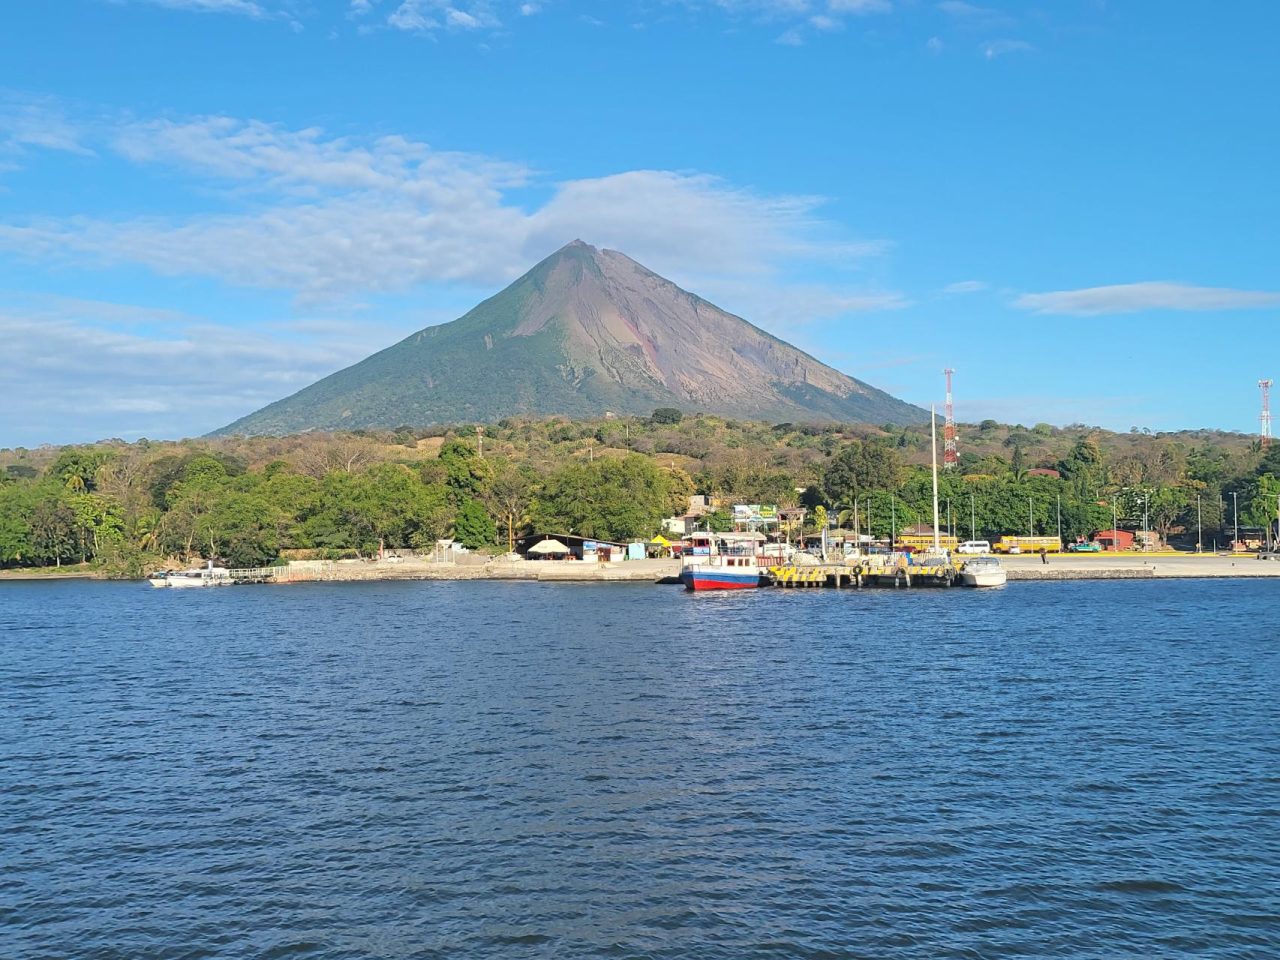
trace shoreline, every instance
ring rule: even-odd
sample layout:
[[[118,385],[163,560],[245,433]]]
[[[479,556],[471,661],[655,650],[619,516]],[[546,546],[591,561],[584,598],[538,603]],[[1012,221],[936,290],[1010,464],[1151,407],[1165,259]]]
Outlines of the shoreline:
[[[483,563],[458,563],[406,560],[399,562],[372,561],[358,564],[326,563],[302,563],[282,569],[275,584],[313,582],[446,581],[494,580],[551,583],[635,583],[670,584],[678,582],[679,560],[637,560],[606,564],[574,562],[493,560]],[[1280,578],[1280,562],[1248,556],[1179,554],[1141,555],[1058,555],[1043,563],[1038,556],[1001,557],[1010,582],[1154,579],[1239,579]],[[103,572],[83,568],[57,571],[0,570],[0,581],[24,582],[109,579]]]

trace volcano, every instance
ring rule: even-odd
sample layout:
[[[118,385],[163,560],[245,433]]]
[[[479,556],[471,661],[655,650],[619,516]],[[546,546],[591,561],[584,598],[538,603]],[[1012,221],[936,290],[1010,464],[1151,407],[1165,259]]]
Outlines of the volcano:
[[[278,435],[308,431],[497,421],[510,416],[559,414],[585,419],[606,414],[650,414],[657,406],[764,421],[918,423],[927,419],[927,412],[837,371],[796,348],[661,277],[621,253],[573,241],[458,320],[425,329],[215,432],[220,435]]]

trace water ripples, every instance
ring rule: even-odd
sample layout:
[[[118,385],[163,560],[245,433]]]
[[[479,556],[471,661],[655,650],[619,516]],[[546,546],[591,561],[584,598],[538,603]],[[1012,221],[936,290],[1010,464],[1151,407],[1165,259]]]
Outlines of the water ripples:
[[[1280,595],[1269,582],[1019,583],[1001,591],[761,593],[705,596],[631,585],[371,584],[176,592],[113,583],[0,584],[0,955],[18,957],[580,957],[725,958],[1266,957],[1280,955],[1279,637],[1240,625],[1280,622]]]

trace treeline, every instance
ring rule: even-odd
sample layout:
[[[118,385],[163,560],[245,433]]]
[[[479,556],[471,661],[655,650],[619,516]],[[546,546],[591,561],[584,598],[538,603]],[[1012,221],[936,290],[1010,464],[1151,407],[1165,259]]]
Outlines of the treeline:
[[[889,530],[932,521],[927,428],[743,423],[661,409],[649,418],[511,420],[480,427],[171,442],[105,442],[88,446],[0,451],[0,567],[93,563],[124,577],[163,561],[217,558],[241,567],[267,564],[288,549],[367,555],[379,547],[427,549],[450,536],[474,549],[504,549],[520,534],[536,529],[623,541],[655,535],[664,517],[683,512],[693,492],[738,502],[807,506],[808,533],[827,522],[887,536]],[[962,537],[1031,532],[1084,536],[1111,525],[1113,508],[1123,528],[1146,524],[1163,534],[1204,529],[1206,546],[1231,532],[1237,506],[1241,526],[1258,527],[1273,522],[1280,490],[1280,447],[1264,451],[1244,436],[1228,434],[1115,434],[1086,427],[1002,426],[989,421],[961,429],[962,462],[940,476],[943,521]],[[719,514],[708,521],[723,527],[729,518]]]

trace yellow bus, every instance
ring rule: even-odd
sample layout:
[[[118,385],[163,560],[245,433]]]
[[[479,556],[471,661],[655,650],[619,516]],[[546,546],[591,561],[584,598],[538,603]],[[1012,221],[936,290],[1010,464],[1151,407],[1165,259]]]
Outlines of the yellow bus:
[[[933,549],[934,539],[930,533],[925,535],[904,535],[899,537],[895,545],[895,549],[916,552],[928,551]],[[959,542],[957,537],[939,534],[938,541],[940,549],[948,551],[955,551]]]
[[[1042,549],[1047,553],[1061,553],[1063,548],[1061,540],[1055,536],[1016,536],[1004,535],[993,545],[993,552],[1009,554],[1014,553],[1025,553],[1038,554]]]

